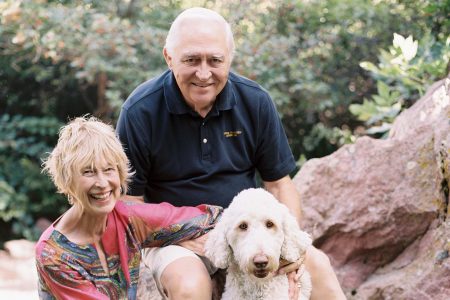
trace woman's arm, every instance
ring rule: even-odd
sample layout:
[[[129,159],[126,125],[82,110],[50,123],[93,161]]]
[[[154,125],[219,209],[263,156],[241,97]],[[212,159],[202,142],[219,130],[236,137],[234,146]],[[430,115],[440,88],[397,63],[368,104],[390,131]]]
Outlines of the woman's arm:
[[[209,205],[201,205],[194,207],[176,207],[168,203],[152,204],[142,204],[127,202],[122,202],[122,204],[116,206],[118,212],[126,210],[129,215],[129,219],[132,224],[138,240],[142,243],[142,247],[158,247],[175,244],[183,241],[201,236],[213,228],[223,210],[221,207]]]

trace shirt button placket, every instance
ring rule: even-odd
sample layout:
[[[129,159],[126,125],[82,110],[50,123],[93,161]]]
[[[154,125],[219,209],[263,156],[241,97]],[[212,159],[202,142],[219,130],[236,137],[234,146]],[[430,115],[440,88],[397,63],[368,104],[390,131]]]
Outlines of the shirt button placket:
[[[208,138],[208,127],[206,121],[203,121],[201,125],[200,135],[201,141],[202,159],[205,160],[210,161],[211,159],[211,152],[210,154],[211,149],[210,144]]]

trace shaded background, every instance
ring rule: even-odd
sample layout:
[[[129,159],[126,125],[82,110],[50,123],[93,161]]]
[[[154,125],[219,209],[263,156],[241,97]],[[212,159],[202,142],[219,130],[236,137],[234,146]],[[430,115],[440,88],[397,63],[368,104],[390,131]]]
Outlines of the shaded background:
[[[50,180],[41,173],[41,160],[55,145],[59,127],[71,118],[89,113],[115,125],[122,102],[137,85],[165,70],[162,49],[169,24],[179,12],[187,7],[202,6],[217,10],[232,24],[238,50],[231,69],[256,81],[269,91],[277,106],[299,167],[308,159],[328,155],[344,144],[354,142],[357,136],[366,135],[384,138],[397,114],[415,102],[431,83],[447,75],[450,52],[450,0],[407,0],[235,1],[171,1],[167,0],[65,1],[6,1],[0,2],[0,248],[6,240],[21,238],[36,240],[44,227],[69,207],[65,198],[57,194]]]

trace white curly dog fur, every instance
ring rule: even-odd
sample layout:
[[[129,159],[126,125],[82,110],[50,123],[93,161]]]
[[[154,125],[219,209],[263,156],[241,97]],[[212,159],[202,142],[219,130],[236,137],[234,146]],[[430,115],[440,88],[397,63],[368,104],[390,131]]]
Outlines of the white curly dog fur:
[[[288,208],[279,202],[270,192],[260,189],[248,189],[241,192],[235,197],[230,205],[224,212],[215,229],[210,232],[205,247],[206,256],[219,268],[228,268],[225,287],[221,300],[264,300],[276,300],[289,299],[288,292],[288,280],[286,275],[273,275],[279,268],[280,258],[293,262],[299,260],[311,243],[311,237],[306,233],[301,231],[294,216],[290,214]],[[304,300],[309,299],[311,291],[311,277],[303,267],[304,271],[300,279],[300,292],[299,299]]]

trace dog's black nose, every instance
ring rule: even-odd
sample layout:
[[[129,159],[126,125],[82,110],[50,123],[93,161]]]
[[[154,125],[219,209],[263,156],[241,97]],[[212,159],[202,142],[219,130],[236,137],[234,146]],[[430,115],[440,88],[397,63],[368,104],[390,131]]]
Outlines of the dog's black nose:
[[[253,258],[253,262],[254,266],[258,269],[263,269],[267,267],[268,263],[268,259],[266,255],[258,255]]]
[[[254,262],[254,266],[255,264],[256,268],[261,269],[263,269],[267,267],[268,263],[269,262]]]

